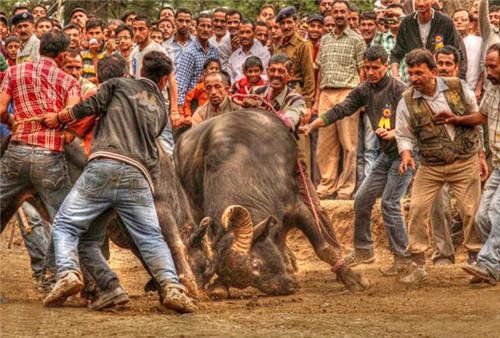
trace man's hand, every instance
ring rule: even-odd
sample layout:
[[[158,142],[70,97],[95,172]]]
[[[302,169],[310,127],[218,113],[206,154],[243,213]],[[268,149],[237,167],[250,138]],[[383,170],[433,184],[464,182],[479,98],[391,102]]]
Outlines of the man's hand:
[[[452,124],[457,125],[455,124],[460,124],[460,121],[461,117],[451,112],[446,111],[442,111],[438,113],[437,113],[435,117],[435,123],[438,124]]]
[[[306,124],[304,125],[299,127],[299,133],[303,133],[305,136],[309,136],[314,129],[312,128],[311,124]]]
[[[246,97],[242,100],[241,104],[244,108],[248,108],[250,107],[255,108],[260,106],[262,102],[259,100],[250,97]]]
[[[401,162],[400,166],[399,171],[401,175],[404,175],[410,166],[413,170],[416,170],[416,165],[415,161],[412,156],[410,151],[408,150],[404,150],[401,154]]]
[[[182,121],[182,124],[189,126],[192,125],[192,116],[185,116]]]
[[[54,129],[58,128],[60,124],[59,118],[57,113],[46,113],[42,118],[42,123],[49,128]]]
[[[477,102],[480,102],[482,94],[482,86],[477,86],[475,90],[475,95]]]
[[[479,155],[480,174],[481,182],[485,182],[487,179],[489,175],[489,170],[485,154],[481,151]]]
[[[235,35],[231,37],[231,45],[232,51],[234,51],[240,47],[240,39],[239,35]]]
[[[182,116],[177,112],[171,112],[170,118],[171,116],[172,126],[173,128],[177,128],[182,124],[183,120]]]
[[[383,128],[377,128],[379,129],[375,130],[375,133],[383,139],[386,140],[394,140],[395,138],[395,129],[389,130],[387,130]]]
[[[105,44],[106,53],[108,56],[114,53],[114,52],[117,48],[117,43],[115,39],[111,39]]]
[[[304,116],[302,117],[301,121],[301,125],[305,125],[309,123],[311,119],[312,115],[312,110],[310,108],[306,108],[306,112]]]

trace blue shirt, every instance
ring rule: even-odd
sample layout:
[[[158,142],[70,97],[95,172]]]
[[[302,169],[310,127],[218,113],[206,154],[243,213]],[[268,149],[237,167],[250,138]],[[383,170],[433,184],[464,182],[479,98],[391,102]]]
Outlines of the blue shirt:
[[[203,72],[203,67],[207,59],[219,59],[219,55],[217,49],[209,43],[208,47],[208,51],[205,52],[197,39],[184,49],[184,50],[180,55],[176,71],[176,78],[179,96],[178,101],[179,106],[183,106],[185,101],[186,94],[198,83],[199,79]]]
[[[171,38],[165,41],[162,46],[167,52],[167,53],[173,62],[176,69],[178,66],[178,64],[181,52],[194,42],[196,39],[194,36],[190,35],[184,46],[180,45],[175,39],[175,34]]]

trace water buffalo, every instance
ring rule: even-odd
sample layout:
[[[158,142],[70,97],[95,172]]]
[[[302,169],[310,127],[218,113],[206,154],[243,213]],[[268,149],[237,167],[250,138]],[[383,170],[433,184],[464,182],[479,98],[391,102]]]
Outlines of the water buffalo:
[[[177,142],[175,153],[176,170],[189,199],[195,222],[206,216],[214,220],[214,226],[208,231],[215,258],[214,266],[217,278],[211,288],[220,296],[226,295],[229,287],[243,288],[252,286],[268,294],[288,294],[296,289],[297,283],[293,273],[293,260],[286,245],[286,237],[289,230],[294,227],[301,229],[311,243],[318,257],[335,268],[338,279],[351,289],[365,288],[367,284],[358,274],[340,264],[340,247],[336,239],[334,229],[321,208],[310,179],[302,175],[298,168],[296,143],[292,135],[277,116],[267,111],[247,109],[222,115],[207,121],[184,133]],[[315,218],[313,208],[317,214]]]

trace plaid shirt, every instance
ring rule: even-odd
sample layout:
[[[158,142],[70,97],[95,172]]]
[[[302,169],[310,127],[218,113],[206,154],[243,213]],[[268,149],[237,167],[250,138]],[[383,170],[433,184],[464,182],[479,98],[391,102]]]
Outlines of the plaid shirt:
[[[178,105],[183,107],[186,94],[193,88],[196,86],[203,72],[203,67],[207,59],[219,59],[218,50],[210,44],[208,46],[208,50],[205,52],[197,39],[184,49],[184,50],[181,54],[177,66],[176,75],[176,79],[178,87]]]
[[[339,37],[333,31],[323,36],[321,40],[318,55],[316,62],[321,76],[320,89],[329,88],[354,88],[360,83],[360,79],[358,70],[363,66],[363,61],[366,45],[362,37],[349,28],[346,28]]]
[[[39,118],[47,112],[58,112],[64,108],[66,101],[69,97],[80,97],[80,92],[77,80],[60,70],[54,60],[41,56],[39,62],[30,62],[15,66],[8,69],[0,87],[0,93],[5,93],[12,97],[12,101],[14,108],[14,122],[12,140],[49,149],[55,151],[63,151],[64,135],[58,130],[48,128],[41,124]]]
[[[391,52],[394,47],[396,43],[396,37],[389,31],[382,34],[378,31],[374,40],[375,44],[379,44],[386,51],[388,55],[391,55]],[[404,58],[399,65],[399,73],[401,77],[401,80],[407,84],[409,83],[407,72],[407,66]],[[391,70],[389,69],[387,74],[392,75]]]
[[[488,133],[490,152],[491,150],[493,164],[495,168],[500,168],[500,85],[496,85],[490,84],[487,89],[484,95],[480,108],[480,112],[488,116]]]

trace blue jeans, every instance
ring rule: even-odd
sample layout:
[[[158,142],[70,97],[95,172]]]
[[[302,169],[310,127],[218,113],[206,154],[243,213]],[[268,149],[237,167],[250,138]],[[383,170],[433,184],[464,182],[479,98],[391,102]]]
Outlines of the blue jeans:
[[[357,183],[358,189],[364,180],[370,173],[380,153],[380,146],[376,135],[374,132],[368,117],[365,113],[360,120],[358,140],[357,167],[356,169],[357,173]]]
[[[381,206],[382,214],[392,252],[398,256],[409,256],[405,253],[408,243],[408,237],[405,223],[401,210],[400,201],[407,189],[410,183],[414,173],[411,168],[403,175],[399,174],[400,157],[392,160],[385,154],[381,153],[378,157],[373,166],[371,173],[367,176],[357,192],[355,198],[355,205],[354,248],[373,251],[373,242],[371,238],[371,213],[377,197],[382,196]]]
[[[89,260],[95,264],[107,267],[101,273],[108,273],[108,279],[115,278],[101,253],[99,244],[104,236],[104,225],[98,224],[90,225],[93,220],[109,208],[114,209],[121,218],[150,272],[161,286],[171,283],[179,283],[171,253],[162,235],[150,188],[142,173],[134,167],[128,164],[109,159],[95,159],[88,164],[63,203],[56,216],[54,222],[53,236],[57,269],[57,276],[61,277],[66,271],[80,271],[78,256],[78,244],[85,233],[85,250],[81,246],[80,251],[87,250],[83,263],[87,265]]]
[[[500,168],[496,167],[493,171],[488,180],[485,186],[478,210],[475,219],[477,231],[484,242],[484,244],[478,256],[477,264],[486,268],[496,280],[500,280]]]

